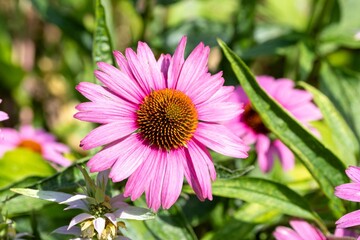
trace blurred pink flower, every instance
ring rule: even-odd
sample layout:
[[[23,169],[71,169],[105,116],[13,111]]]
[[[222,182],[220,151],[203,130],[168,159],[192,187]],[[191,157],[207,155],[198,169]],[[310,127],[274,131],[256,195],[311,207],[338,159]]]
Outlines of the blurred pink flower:
[[[231,100],[245,104],[244,111],[240,116],[225,123],[233,132],[238,134],[247,144],[255,144],[255,148],[258,156],[258,161],[260,169],[264,172],[268,172],[272,169],[275,155],[278,156],[284,170],[289,170],[293,168],[294,164],[294,154],[278,139],[272,140],[269,135],[271,133],[263,123],[258,113],[253,109],[249,100],[242,87],[238,87],[231,96]],[[318,120],[322,117],[321,113],[315,105],[311,102],[312,98],[311,94],[303,90],[295,89],[293,81],[288,79],[275,79],[269,76],[258,76],[256,78],[260,86],[281,105],[286,109],[299,121],[308,127],[308,122]]]
[[[360,202],[360,167],[350,166],[346,171],[347,176],[354,182],[352,183],[348,183],[340,185],[335,188],[335,195],[340,198],[343,199],[355,202]],[[356,210],[341,217],[336,223],[338,228],[346,228],[355,226],[360,225],[360,210]]]
[[[329,239],[317,228],[305,221],[296,219],[290,221],[290,225],[292,228],[281,226],[276,228],[273,234],[276,240],[324,240]],[[345,239],[356,239],[351,237],[357,237],[353,231],[341,229],[336,229],[333,237],[349,237]]]
[[[0,112],[0,121],[2,121],[8,119],[8,116],[5,112],[1,111]],[[2,102],[1,98],[0,100],[0,104]]]
[[[69,152],[69,148],[65,145],[56,141],[54,136],[40,129],[35,129],[31,126],[26,126],[20,127],[19,131],[11,128],[2,128],[3,139],[0,140],[0,157],[2,157],[4,153],[10,150],[20,147],[27,148],[39,153],[47,160],[62,166],[69,166],[72,162],[64,157],[63,157],[62,153]]]
[[[104,145],[106,146],[87,163],[91,171],[101,171],[111,168],[110,177],[115,182],[129,178],[126,185],[124,195],[131,196],[131,200],[135,200],[145,192],[148,206],[157,211],[161,206],[166,209],[170,208],[179,197],[182,187],[184,175],[200,200],[212,199],[211,180],[215,180],[216,172],[207,147],[222,154],[238,158],[247,157],[248,148],[239,137],[235,135],[221,123],[234,117],[244,111],[240,105],[228,101],[229,94],[233,91],[233,87],[223,87],[224,80],[221,72],[212,76],[208,71],[207,64],[210,48],[201,43],[192,51],[186,60],[184,60],[186,37],[183,36],[173,56],[165,53],[157,61],[147,43],[139,42],[136,54],[131,48],[126,49],[126,59],[120,52],[114,51],[115,56],[119,69],[103,62],[98,63],[99,70],[95,71],[95,75],[104,86],[82,82],[76,89],[91,101],[77,105],[78,112],[75,117],[84,121],[103,124],[92,131],[81,141],[81,145],[85,150]]]

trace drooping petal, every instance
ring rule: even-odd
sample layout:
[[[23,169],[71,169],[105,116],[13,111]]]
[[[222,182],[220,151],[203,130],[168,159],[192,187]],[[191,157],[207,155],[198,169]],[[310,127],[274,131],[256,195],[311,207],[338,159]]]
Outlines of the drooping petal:
[[[153,177],[153,173],[155,174],[157,170],[158,169],[154,169],[154,167],[160,156],[160,152],[156,149],[152,149],[148,157],[136,170],[129,178],[127,182],[125,187],[124,196],[127,197],[131,196],[131,200],[133,201],[139,197],[140,197],[143,192],[148,188],[149,180]]]
[[[91,172],[96,172],[105,170],[111,167],[112,167],[116,160],[126,152],[128,148],[132,146],[133,142],[134,134],[133,134],[111,144],[107,145],[104,149],[96,154],[91,158],[87,164],[87,165],[90,169]]]
[[[343,184],[336,187],[335,190],[335,195],[340,198],[351,201],[360,202],[360,183],[346,183],[348,184]]]
[[[293,169],[295,164],[295,159],[294,155],[291,151],[291,150],[286,147],[280,140],[276,139],[277,140],[274,140],[272,144],[277,150],[278,156],[279,154],[279,159],[281,163],[282,167],[285,171]]]
[[[269,172],[273,165],[274,160],[272,155],[271,157],[269,150],[270,150],[270,143],[271,143],[270,139],[266,135],[260,134],[259,134],[257,138],[256,147],[257,156],[260,169],[264,172]]]
[[[199,122],[198,127],[193,137],[206,146],[215,151],[228,156],[240,158],[244,158],[248,157],[247,152],[249,149],[240,138],[235,135],[222,125],[218,124],[211,124],[207,123]]]
[[[109,177],[115,182],[121,181],[129,177],[147,158],[151,151],[150,147],[144,144],[139,138],[138,134],[133,134],[126,139],[129,141],[129,147],[123,150],[123,153],[121,154],[112,168]]]
[[[146,198],[147,203],[149,207],[155,211],[157,211],[160,207],[162,202],[161,195],[162,197],[162,192],[164,181],[164,177],[167,165],[166,160],[166,153],[165,151],[161,151],[155,163],[154,169],[156,169],[156,172],[150,173],[151,178],[149,182],[148,188],[145,190]]]
[[[165,161],[167,165],[165,172],[163,187],[161,195],[162,203],[162,208],[166,209],[170,208],[176,201],[180,195],[183,183],[184,173],[184,169],[182,164],[183,160],[181,158],[182,155],[178,154],[177,149],[168,153],[166,153],[166,157]]]
[[[187,151],[188,155],[186,160],[187,164],[187,167],[190,171],[189,175],[190,179],[187,179],[190,184],[191,181],[191,186],[193,186],[195,192],[200,200],[203,200],[207,198],[212,201],[211,180],[216,177],[215,169],[209,169],[208,162],[209,164],[209,154],[206,149],[194,141],[189,141]],[[211,175],[210,173],[211,170]]]

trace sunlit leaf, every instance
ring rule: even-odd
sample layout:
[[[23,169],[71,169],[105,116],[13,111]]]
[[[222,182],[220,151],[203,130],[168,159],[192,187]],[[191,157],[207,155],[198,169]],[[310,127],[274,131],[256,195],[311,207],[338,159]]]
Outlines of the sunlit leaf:
[[[10,185],[31,176],[35,176],[46,177],[51,175],[56,172],[54,168],[50,166],[50,164],[39,154],[27,149],[19,148],[6,152],[0,160],[0,188]]]
[[[253,75],[245,64],[232,50],[227,47],[225,43],[220,40],[219,43],[231,65],[236,76],[251,101],[253,106],[259,114],[266,126],[290,148],[299,158],[319,184],[321,189],[330,200],[332,210],[336,217],[340,217],[345,211],[342,201],[333,195],[335,187],[348,181],[345,172],[345,167],[343,163],[315,137],[286,111],[261,88]]]

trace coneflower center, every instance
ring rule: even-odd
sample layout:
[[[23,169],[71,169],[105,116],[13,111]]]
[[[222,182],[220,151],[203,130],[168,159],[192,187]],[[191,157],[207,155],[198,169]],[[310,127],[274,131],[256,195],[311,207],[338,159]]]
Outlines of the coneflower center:
[[[28,139],[25,139],[21,141],[18,145],[18,147],[21,147],[29,149],[35,152],[42,153],[42,148],[40,144],[32,140]]]
[[[247,103],[244,108],[244,112],[242,113],[242,117],[247,125],[251,127],[256,133],[259,133],[266,134],[270,132],[266,126],[263,123],[259,115],[252,107],[250,103]]]
[[[161,149],[171,150],[182,146],[186,146],[186,143],[190,140],[198,125],[198,115],[195,106],[190,98],[181,91],[172,89],[153,90],[149,95],[145,97],[137,112],[137,122],[141,136],[151,144],[156,146]]]

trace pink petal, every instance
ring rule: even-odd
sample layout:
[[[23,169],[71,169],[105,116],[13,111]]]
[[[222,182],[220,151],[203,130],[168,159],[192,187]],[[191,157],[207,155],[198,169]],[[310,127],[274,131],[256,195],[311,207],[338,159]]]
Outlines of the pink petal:
[[[135,86],[139,85],[138,84],[134,77],[130,68],[127,60],[121,52],[117,51],[113,51],[113,54],[115,58],[117,64],[122,72],[126,75],[133,81],[133,85]]]
[[[143,42],[138,42],[138,46],[137,51],[139,60],[142,67],[142,71],[141,72],[150,85],[151,89],[156,90],[166,88],[165,79],[164,79],[153,53],[147,44]]]
[[[166,209],[170,208],[176,201],[180,195],[183,183],[184,173],[184,169],[182,164],[183,160],[182,157],[184,156],[177,150],[173,150],[166,154],[165,164],[167,164],[164,177],[164,181],[161,195],[162,203],[163,208]]]
[[[106,63],[101,62],[97,64],[101,71],[97,70],[94,73],[97,79],[100,81],[114,93],[118,96],[120,96],[125,99],[136,104],[140,103],[144,95],[139,86],[129,77],[113,66]]]
[[[231,94],[234,90],[235,88],[232,86],[223,86],[216,92],[207,100],[206,101],[199,104],[196,106],[200,106],[203,104],[207,104],[220,102],[229,101],[227,100],[231,101]],[[233,100],[232,102],[234,102]]]
[[[154,169],[153,173],[149,175],[150,179],[150,182],[147,189],[145,191],[146,195],[146,199],[148,206],[156,212],[160,207],[162,201],[161,196],[162,188],[163,190],[164,177],[166,169],[166,151],[161,151],[155,163]]]
[[[273,234],[276,240],[306,240],[302,238],[301,238],[297,232],[296,233],[293,229],[286,227],[280,226],[276,228]]]
[[[102,150],[96,154],[91,158],[87,164],[87,165],[90,169],[91,172],[96,172],[103,171],[112,167],[115,162],[121,156],[125,153],[126,153],[127,149],[132,146],[133,142],[134,135],[130,135],[121,140],[108,145]]]
[[[129,143],[128,148],[124,149],[113,166],[112,167],[109,177],[112,178],[113,182],[118,182],[123,180],[129,177],[146,159],[149,155],[151,151],[150,147],[142,143],[142,140],[140,140],[138,134],[133,134],[126,139]]]
[[[212,76],[211,75],[211,74],[207,72],[200,77],[202,80],[197,82],[197,86],[193,88],[188,89],[187,93],[186,94],[192,99],[194,104],[196,105],[206,101],[210,98],[220,89],[221,89],[224,83],[224,79],[222,77],[222,72],[220,72]]]
[[[55,163],[61,166],[66,167],[70,166],[72,163],[73,162],[63,156],[61,153],[57,152],[50,148],[44,148],[43,146],[43,150],[42,154],[45,159]]]
[[[225,126],[218,124],[211,124],[207,123],[199,122],[198,127],[193,137],[206,146],[215,151],[228,156],[239,158],[245,158],[248,156],[247,152],[249,149],[249,147],[245,145],[243,141],[238,137],[228,130]]]
[[[209,122],[222,122],[227,121],[232,119],[238,115],[243,111],[242,105],[237,103],[223,102],[219,103],[211,104],[202,105],[202,106],[198,108],[198,116],[199,120]]]
[[[169,54],[161,54],[157,62],[158,67],[163,75],[163,79],[167,80],[166,81],[166,85],[167,85],[168,73],[169,66],[171,61],[171,55]]]
[[[257,156],[260,169],[264,172],[269,172],[272,168],[274,160],[273,156],[270,153],[270,139],[266,135],[260,134],[259,134],[257,138],[256,147]]]
[[[197,86],[199,80],[201,82],[201,76],[208,71],[207,66],[208,58],[210,50],[208,46],[205,47],[203,43],[200,43],[190,54],[184,63],[182,67],[181,72],[179,76],[176,88],[177,89],[185,93],[190,89]]]
[[[354,166],[349,166],[345,171],[348,177],[354,182],[360,183],[360,167]]]
[[[340,198],[351,201],[360,202],[360,183],[346,183],[348,184],[343,184],[336,187],[335,190],[335,195]]]
[[[189,172],[185,175],[187,176],[187,180],[194,190],[200,200],[202,201],[206,199],[212,200],[211,179],[215,177],[214,169],[211,169],[212,174],[210,175],[208,164],[208,162],[207,158],[210,158],[209,154],[204,147],[200,147],[198,144],[193,141],[189,141],[187,150],[186,163],[187,168],[184,169]]]
[[[314,104],[310,103],[304,103],[301,105],[299,105],[295,107],[292,107],[288,109],[293,115],[297,119],[302,122],[306,122],[318,120],[322,118],[322,115],[320,111]]]
[[[303,239],[324,240],[326,240],[326,238],[320,231],[320,230],[310,224],[305,221],[301,220],[293,220],[289,222],[291,223],[290,224],[295,231],[299,234],[300,234]]]
[[[87,82],[80,82],[75,88],[84,96],[91,101],[96,102],[107,102],[109,101],[121,103],[125,101],[121,99],[117,96],[113,94],[104,87],[93,83]]]
[[[152,175],[157,173],[155,167],[157,162],[160,157],[161,151],[158,151],[160,150],[153,148],[155,149],[151,149],[151,151],[148,157],[135,171],[129,178],[127,182],[125,187],[124,196],[127,197],[131,196],[131,200],[133,201],[139,197],[140,197],[143,192],[148,188],[149,181],[155,176]]]
[[[80,145],[84,150],[88,150],[96,147],[108,144],[116,140],[118,140],[136,131],[137,127],[134,120],[123,119],[125,120],[118,120],[98,127],[93,130],[82,140],[81,139]]]
[[[93,216],[87,213],[82,213],[78,215],[73,218],[70,223],[68,227],[68,230],[77,224],[85,220],[94,218]]]
[[[347,228],[360,225],[360,210],[356,210],[356,211],[351,212],[343,216],[338,220],[336,222],[337,228]]]
[[[4,112],[0,111],[0,121],[1,121],[5,120],[9,118],[8,116],[9,115]]]
[[[139,59],[139,57],[131,48],[127,48],[125,54],[126,52],[126,58],[128,59],[128,63],[131,70],[134,76],[144,93],[147,95],[154,89],[155,84],[153,79],[147,79],[149,73],[145,73],[146,69],[143,69],[143,65],[141,62],[142,59]]]
[[[280,140],[276,139],[277,140],[274,140],[272,144],[277,150],[282,167],[285,171],[293,169],[295,164],[295,159],[294,155],[291,151],[291,150],[286,147]]]
[[[169,69],[168,68],[167,88],[172,89],[176,89],[177,84],[178,80],[184,61],[184,53],[187,40],[187,36],[183,36],[178,45],[170,62]]]

